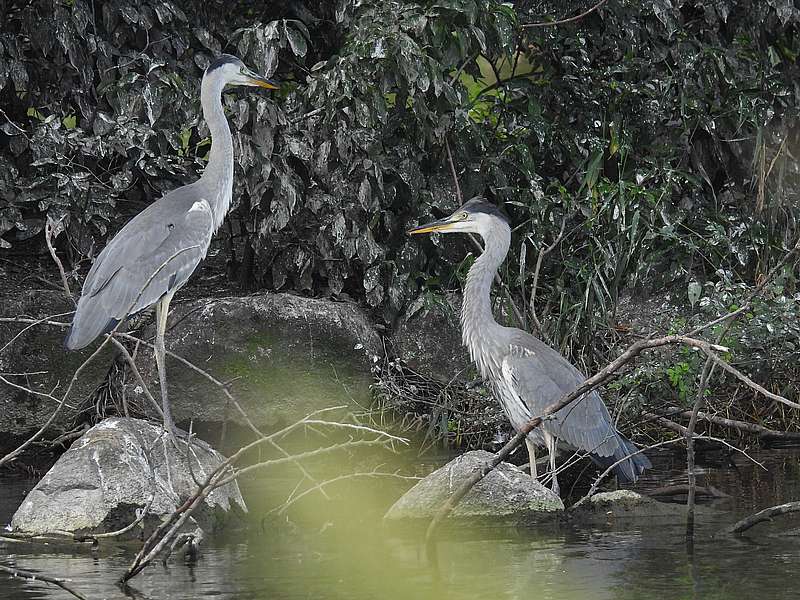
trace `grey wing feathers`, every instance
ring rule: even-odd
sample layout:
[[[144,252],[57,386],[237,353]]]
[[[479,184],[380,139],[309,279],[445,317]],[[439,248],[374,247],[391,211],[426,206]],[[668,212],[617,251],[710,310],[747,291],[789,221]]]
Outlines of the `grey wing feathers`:
[[[189,195],[187,188],[180,188],[149,207],[128,223],[100,253],[87,277],[66,344],[69,349],[81,348],[125,318],[152,305],[168,292],[182,286],[206,254],[213,231],[213,220],[209,204]]]
[[[504,370],[509,373],[514,389],[526,405],[531,417],[541,414],[544,410],[582,382],[586,378],[577,377],[571,372],[572,366],[559,355],[555,355],[571,369],[555,363],[553,357],[540,350],[529,353],[511,353],[504,360]],[[608,411],[598,394],[591,393],[577,400],[557,413],[542,425],[543,429],[574,447],[604,456],[613,455],[618,446],[617,434],[613,427]]]
[[[530,413],[528,418],[541,414],[548,407],[585,380],[585,376],[560,354],[536,338],[520,331],[511,341],[509,351],[503,360],[503,370],[509,382]],[[607,408],[597,392],[590,392],[554,414],[553,419],[542,424],[543,429],[574,447],[590,453],[595,462],[607,466],[637,451],[636,447],[616,430]],[[637,454],[615,468],[615,472],[622,481],[633,481],[646,469],[652,467],[645,454]]]

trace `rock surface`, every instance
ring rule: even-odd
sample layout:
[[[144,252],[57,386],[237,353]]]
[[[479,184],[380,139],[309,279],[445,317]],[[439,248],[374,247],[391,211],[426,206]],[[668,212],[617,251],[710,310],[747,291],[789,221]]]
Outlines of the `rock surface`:
[[[515,466],[508,463],[502,463],[473,487],[451,514],[450,519],[485,519],[494,523],[502,523],[550,520],[560,515],[564,509],[563,503],[558,496]],[[470,451],[458,457],[421,480],[397,501],[384,516],[389,521],[431,519],[442,504],[465,479],[484,464],[492,459],[493,454],[485,451]]]
[[[685,506],[677,504],[660,502],[630,490],[617,490],[617,491],[597,493],[581,504],[571,507],[568,514],[571,519],[580,523],[595,524],[634,519],[658,519],[685,518]],[[703,507],[696,507],[697,510],[703,510]]]
[[[256,425],[272,427],[300,418],[315,410],[341,404],[348,395],[362,401],[369,399],[372,357],[383,353],[381,340],[366,315],[353,303],[315,299],[286,294],[261,294],[253,296],[192,301],[176,307],[170,314],[166,348],[206,370],[220,381],[235,380],[229,389]],[[221,390],[208,380],[168,357],[167,361],[168,381],[174,416],[178,422],[196,421],[221,422],[226,418],[226,399]],[[159,388],[155,363],[149,350],[140,352],[139,367],[151,392],[157,397]],[[136,383],[131,382],[127,392],[146,404]],[[243,422],[232,408],[227,414],[234,420]]]
[[[145,421],[129,418],[110,418],[93,427],[72,445],[28,495],[14,515],[11,524],[14,531],[38,534],[56,531],[84,533],[97,533],[117,530],[136,520],[136,511],[150,504],[143,524],[147,530],[160,522],[160,516],[170,514],[197,489],[191,473],[201,480],[225,459],[202,441],[193,441],[191,472],[184,457],[163,435],[160,427]],[[223,516],[235,507],[247,511],[236,481],[210,492],[201,510],[194,512],[194,520],[206,530],[213,529]],[[132,537],[142,532],[136,526],[128,535]]]
[[[46,325],[31,326],[21,323],[0,322],[0,348],[11,342],[4,350],[0,350],[0,373],[10,382],[61,398],[76,369],[89,357],[90,353],[68,352],[64,349],[65,328]],[[14,446],[11,436],[22,436],[38,429],[50,416],[58,404],[53,400],[26,392],[0,381],[0,434],[0,452]],[[67,301],[63,292],[21,287],[18,282],[5,280],[0,290],[0,316],[39,319],[72,311],[75,307]],[[73,413],[68,406],[78,406],[100,383],[108,370],[112,350],[104,349],[101,355],[89,364],[75,384],[67,400],[67,404],[54,424],[54,430],[72,421]],[[69,322],[72,315],[54,316],[53,321]],[[24,375],[7,375],[18,372]]]
[[[391,338],[393,354],[401,359],[417,372],[449,382],[456,378],[463,380],[470,380],[469,373],[474,370],[467,350],[462,345],[459,317],[461,305],[461,294],[448,294],[444,299],[444,304],[435,307],[409,311],[410,315],[403,319]]]

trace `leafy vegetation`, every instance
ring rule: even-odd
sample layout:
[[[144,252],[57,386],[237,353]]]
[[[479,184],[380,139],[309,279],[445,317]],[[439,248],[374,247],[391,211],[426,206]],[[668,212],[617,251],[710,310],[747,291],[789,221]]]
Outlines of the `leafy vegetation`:
[[[275,96],[229,93],[224,96],[235,138],[237,170],[233,212],[223,233],[233,273],[243,285],[358,298],[389,323],[434,285],[457,287],[467,246],[408,240],[403,231],[414,221],[453,210],[460,200],[451,176],[450,153],[463,199],[480,194],[504,206],[515,224],[514,248],[502,276],[525,314],[538,250],[554,241],[563,221],[566,235],[544,262],[538,281],[536,310],[549,338],[577,361],[597,362],[619,342],[617,310],[621,298],[669,290],[694,315],[728,309],[795,242],[798,223],[795,119],[799,108],[797,9],[789,2],[729,0],[637,3],[613,0],[578,21],[553,27],[525,27],[583,11],[587,3],[376,0],[274,4],[147,0],[0,3],[0,238],[2,246],[38,243],[46,217],[62,221],[68,234],[60,239],[70,267],[76,268],[145,203],[198,176],[210,145],[199,113],[198,88],[203,69],[219,51],[234,52],[259,71],[287,82]],[[796,352],[796,274],[787,268],[774,292],[731,334],[774,367],[774,352]],[[678,360],[666,380],[685,398],[695,365]]]

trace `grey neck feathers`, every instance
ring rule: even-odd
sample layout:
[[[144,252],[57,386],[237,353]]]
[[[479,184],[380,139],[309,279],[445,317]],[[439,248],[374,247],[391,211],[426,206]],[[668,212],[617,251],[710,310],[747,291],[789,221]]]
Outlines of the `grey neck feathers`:
[[[507,254],[510,244],[510,229],[506,223],[498,220],[493,223],[490,231],[483,235],[484,243],[484,251],[470,269],[464,291],[464,297],[461,316],[463,345],[467,347],[473,360],[479,368],[483,377],[498,373],[501,367],[506,329],[495,322],[492,312],[490,292],[495,273]]]
[[[207,196],[213,215],[215,230],[221,225],[226,215],[232,199],[233,167],[233,146],[231,132],[222,107],[221,96],[225,83],[218,74],[213,73],[203,78],[201,86],[201,103],[204,117],[211,133],[212,143],[208,163],[203,174],[198,182]]]

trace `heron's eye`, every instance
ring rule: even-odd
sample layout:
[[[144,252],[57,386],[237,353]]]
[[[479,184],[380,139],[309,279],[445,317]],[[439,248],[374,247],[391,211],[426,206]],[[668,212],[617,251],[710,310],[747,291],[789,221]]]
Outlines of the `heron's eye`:
[[[458,219],[461,220],[467,220],[469,216],[469,215],[466,211],[462,211],[458,216]]]

